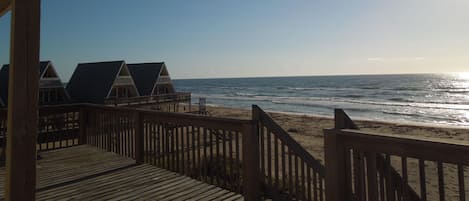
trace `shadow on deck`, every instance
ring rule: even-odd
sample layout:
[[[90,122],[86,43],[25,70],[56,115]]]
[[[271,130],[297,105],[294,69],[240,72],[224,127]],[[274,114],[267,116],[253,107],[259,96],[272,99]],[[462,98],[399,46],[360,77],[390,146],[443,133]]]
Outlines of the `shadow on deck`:
[[[37,162],[37,187],[36,200],[43,200],[157,200],[243,200],[242,196],[215,186],[204,183],[179,174],[162,169],[146,164],[136,165],[134,160],[120,156],[114,153],[104,151],[89,145],[82,145],[73,147],[50,151],[40,153],[42,159]],[[3,194],[5,175],[5,166],[0,169],[0,180],[1,198],[3,201]]]

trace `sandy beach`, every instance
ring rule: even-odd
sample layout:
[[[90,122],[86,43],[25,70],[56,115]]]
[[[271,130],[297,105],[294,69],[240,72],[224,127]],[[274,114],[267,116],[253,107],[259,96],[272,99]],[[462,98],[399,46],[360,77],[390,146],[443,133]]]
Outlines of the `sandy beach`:
[[[323,137],[323,129],[333,128],[334,123],[332,118],[310,115],[306,115],[276,112],[268,112],[277,123],[283,128],[315,157],[323,162],[324,160]],[[407,136],[416,137],[420,139],[435,139],[444,140],[450,142],[465,141],[469,141],[469,129],[464,128],[437,126],[432,126],[420,124],[404,124],[384,122],[374,121],[354,120],[358,127],[362,130],[399,136]],[[251,118],[251,110],[235,108],[207,106],[210,116],[247,119]]]
[[[332,128],[334,123],[332,118],[322,117],[310,115],[301,115],[278,112],[269,112],[273,119],[279,124],[310,153],[324,165],[324,146],[323,129]],[[408,136],[420,139],[435,139],[453,142],[469,141],[469,129],[452,127],[422,125],[416,124],[403,124],[372,121],[354,120],[361,130],[371,131],[399,136]],[[455,165],[446,165],[444,169],[445,175],[445,184],[448,188],[445,193],[446,200],[457,200],[458,196],[457,183],[457,169]],[[223,107],[207,107],[210,116],[247,119],[251,118],[251,110]],[[435,163],[426,161],[427,177],[427,191],[429,200],[438,200],[438,183]],[[408,164],[409,182],[416,192],[420,191],[418,183],[418,161],[415,159],[408,159]],[[400,161],[398,157],[392,157],[392,163],[396,170],[400,171]],[[467,187],[469,184],[469,176],[466,168],[465,182]],[[466,196],[469,192],[466,190]]]

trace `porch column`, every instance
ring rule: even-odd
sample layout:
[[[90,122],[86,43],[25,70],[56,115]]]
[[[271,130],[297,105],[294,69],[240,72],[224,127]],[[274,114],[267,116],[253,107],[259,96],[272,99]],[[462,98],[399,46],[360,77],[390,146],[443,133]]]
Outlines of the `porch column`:
[[[11,0],[11,35],[10,58],[8,104],[8,114],[6,162],[6,185],[5,196],[6,200],[35,200],[36,174],[36,142],[38,115],[39,55],[40,39],[40,0]]]

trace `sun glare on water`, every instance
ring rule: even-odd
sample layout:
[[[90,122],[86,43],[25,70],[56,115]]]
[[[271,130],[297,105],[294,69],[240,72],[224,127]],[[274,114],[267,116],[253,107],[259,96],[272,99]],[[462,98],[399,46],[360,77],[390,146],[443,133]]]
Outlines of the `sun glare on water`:
[[[469,80],[469,72],[459,72],[461,73],[456,73],[457,76],[463,79],[465,79]]]

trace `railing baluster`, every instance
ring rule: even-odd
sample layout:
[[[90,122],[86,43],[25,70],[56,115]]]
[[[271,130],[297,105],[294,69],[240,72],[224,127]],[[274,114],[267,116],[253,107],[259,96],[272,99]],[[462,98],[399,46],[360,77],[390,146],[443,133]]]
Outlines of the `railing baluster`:
[[[288,161],[289,175],[288,173],[289,177],[289,186],[288,190],[289,194],[288,197],[289,195],[289,200],[290,200],[294,199],[292,198],[293,192],[293,175],[292,171],[293,173],[292,164],[292,152],[290,148],[288,150]]]
[[[298,157],[295,153],[294,158],[294,165],[295,169],[294,167],[295,181],[295,195],[296,199],[301,199],[300,193],[299,189],[300,191],[299,182],[300,184],[299,173]]]
[[[208,162],[208,158],[207,154],[208,152],[207,147],[208,149],[207,142],[207,135],[206,128],[202,128],[203,136],[203,141],[202,139],[203,145],[203,160],[205,165],[204,166],[204,170],[205,180],[203,181],[208,182],[209,180],[209,169],[210,163]]]
[[[267,182],[269,190],[271,187],[272,189],[272,157],[271,140],[271,131],[268,129],[266,129],[267,139]]]
[[[192,170],[197,170],[196,161],[196,152],[195,139],[195,135],[194,126],[189,127],[191,128],[191,133],[192,149]],[[192,172],[193,178],[197,178],[197,172],[193,171]]]
[[[306,172],[307,170],[306,175],[307,173],[306,177],[307,187],[306,186],[307,192],[307,200],[310,201],[312,200],[311,194],[312,196],[311,189],[311,168],[307,166],[306,169],[307,167]]]
[[[444,180],[444,176],[443,163],[441,162],[437,162],[438,181],[438,185],[439,199],[441,201],[445,201],[445,191]]]
[[[279,163],[278,154],[278,140],[277,136],[273,135],[274,139],[274,167],[275,185],[275,189],[278,189],[279,187],[279,168],[278,161]]]
[[[234,165],[233,148],[233,132],[229,131],[228,134],[229,132],[228,140],[229,138],[229,151],[229,168],[230,172],[229,173],[229,177],[227,177],[228,181],[227,181],[230,187],[229,189],[230,189],[234,190],[233,186],[234,182],[233,180],[234,176],[234,169],[235,169]]]
[[[318,182],[319,178],[317,177],[317,173],[313,171],[313,195],[314,201],[317,201],[318,199]]]
[[[367,175],[368,193],[368,197],[369,201],[377,201],[378,199],[378,190],[377,173],[377,169],[376,165],[377,165],[376,157],[376,153],[370,152],[366,152],[365,155],[366,155]]]
[[[158,130],[160,137],[160,156],[159,154],[160,160],[160,166],[158,167],[164,168],[165,166],[165,139],[164,126],[162,122],[157,122],[158,126]]]
[[[174,132],[173,135],[174,135],[176,139],[175,140],[174,147],[173,149],[176,157],[174,157],[175,159],[175,161],[174,161],[176,169],[175,169],[177,173],[181,173],[181,169],[179,165],[180,165],[179,154],[180,147],[181,145],[179,141],[179,125],[174,125],[173,132]]]
[[[380,201],[384,201],[386,197],[385,196],[385,180],[384,171],[380,171],[378,172],[379,174],[379,187]],[[383,170],[384,166],[381,166],[384,164],[380,163],[380,167],[378,167],[379,169]],[[379,156],[381,156],[380,154]]]
[[[259,127],[260,134],[259,132],[260,138],[260,162],[261,170],[261,184],[264,185],[266,184],[266,177],[265,160],[265,146],[264,131],[264,127],[265,126],[261,125]]]
[[[286,167],[286,159],[285,161],[286,154],[285,149],[285,145],[282,141],[281,143],[281,156],[282,172],[282,190],[281,188],[282,192],[285,188],[286,189],[287,172]]]
[[[464,174],[464,166],[460,164],[457,165],[458,173],[458,177],[459,191],[459,195],[460,201],[465,201],[465,191]]]
[[[226,161],[227,156],[226,151],[226,134],[227,134],[226,130],[223,130],[222,135],[222,156],[223,154],[222,161],[223,177],[225,177],[227,175],[226,164],[227,164]],[[223,182],[223,187],[226,187],[227,183],[226,179],[224,178],[221,178]]]
[[[196,127],[197,133],[196,137],[197,147],[196,145],[197,153],[197,158],[199,169],[199,177],[202,181],[204,179],[205,175],[203,175],[203,171],[204,165],[201,159],[201,144],[200,127]]]
[[[236,181],[238,185],[237,186],[237,192],[241,192],[241,184],[240,186],[239,181],[241,181],[240,176],[241,178],[241,174],[240,157],[240,145],[239,136],[239,132],[237,132],[235,133],[235,137],[236,161],[236,172],[237,174]],[[261,175],[262,177],[262,174]]]
[[[366,195],[365,194],[364,175],[363,161],[363,157],[362,153],[359,150],[355,149],[353,151],[354,161],[353,159],[354,170],[355,195],[356,194],[358,200],[365,200]]]
[[[217,185],[220,184],[220,180],[219,176],[220,176],[218,173],[219,169],[218,165],[220,164],[220,152],[218,139],[215,135],[215,141],[213,140],[213,136],[214,137],[212,132],[211,131],[209,135],[210,137],[210,144],[209,142],[210,148],[210,162],[207,164],[211,164],[209,165],[216,168],[213,168],[212,173],[213,175],[210,176],[210,181],[213,185],[215,181]],[[215,145],[215,146],[212,145],[216,144]]]
[[[305,189],[306,185],[305,176],[305,169],[304,165],[305,167],[304,161],[300,159],[299,163],[300,161],[301,177],[301,185],[300,183],[301,188],[300,193],[301,193],[301,197],[304,201],[306,198],[306,193]]]
[[[402,196],[405,201],[409,200],[408,178],[407,167],[407,157],[401,157],[401,161],[402,175]]]
[[[391,163],[390,155],[386,155],[385,162],[386,181],[386,188],[387,200],[391,200],[394,201],[395,199],[395,190],[393,184],[391,168],[392,168]]]

